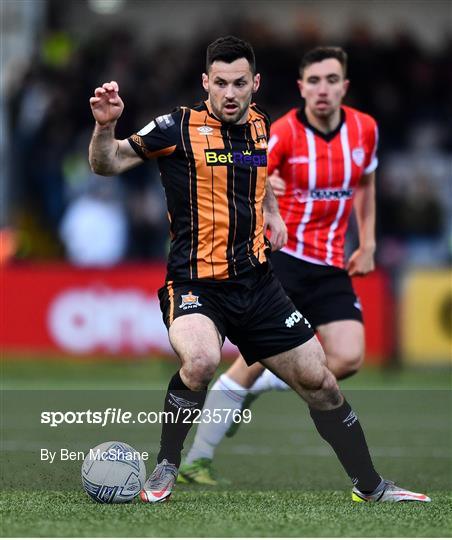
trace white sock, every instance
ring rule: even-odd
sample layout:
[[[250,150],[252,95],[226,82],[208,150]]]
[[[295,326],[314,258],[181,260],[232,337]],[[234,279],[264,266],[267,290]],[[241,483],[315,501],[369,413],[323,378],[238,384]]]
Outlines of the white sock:
[[[195,460],[201,458],[207,458],[212,459],[216,448],[222,440],[233,421],[233,410],[241,410],[243,401],[249,391],[237,383],[225,374],[222,374],[214,384],[208,394],[197,430],[193,445],[186,458],[185,462],[189,464]],[[207,414],[209,411],[212,421],[207,421]]]
[[[255,382],[249,391],[254,394],[258,395],[264,392],[272,390],[289,390],[290,388],[287,384],[267,369],[263,373]]]

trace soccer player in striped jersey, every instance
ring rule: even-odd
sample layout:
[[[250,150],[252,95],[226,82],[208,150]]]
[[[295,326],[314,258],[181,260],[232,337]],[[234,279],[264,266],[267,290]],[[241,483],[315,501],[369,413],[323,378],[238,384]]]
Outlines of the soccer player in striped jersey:
[[[171,244],[165,284],[159,291],[160,304],[171,344],[181,362],[181,367],[170,380],[164,403],[165,418],[156,466],[139,495],[144,503],[163,502],[170,497],[177,477],[184,441],[193,422],[199,418],[207,393],[207,387],[220,361],[222,345],[226,336],[237,345],[246,363],[250,365],[261,362],[293,387],[308,404],[311,416],[321,436],[331,445],[354,485],[354,495],[374,500],[391,497],[392,487],[375,471],[359,420],[339,390],[335,377],[327,367],[323,351],[309,324],[288,298],[267,261],[270,249],[264,233],[269,227],[275,248],[286,243],[286,229],[267,178],[268,121],[265,114],[251,103],[252,94],[259,89],[260,79],[255,67],[254,51],[248,43],[230,36],[214,41],[207,49],[206,70],[201,80],[209,98],[198,107],[184,107],[150,121],[142,130],[125,140],[115,139],[115,126],[124,108],[116,81],[105,83],[96,89],[90,103],[96,124],[90,145],[89,158],[93,171],[107,176],[118,174],[151,158],[157,158],[166,195],[171,226]],[[428,500],[424,495],[417,500]]]
[[[374,270],[375,234],[375,171],[377,167],[378,128],[375,120],[367,114],[341,104],[349,86],[347,78],[347,54],[339,47],[317,47],[304,55],[300,65],[299,91],[304,101],[303,106],[292,109],[272,125],[268,148],[269,156],[268,171],[274,192],[278,197],[280,211],[288,229],[288,243],[279,251],[273,253],[271,258],[274,271],[297,308],[307,319],[320,336],[329,368],[339,380],[357,373],[364,359],[364,329],[360,303],[353,290],[351,276],[363,276]],[[217,380],[206,400],[205,408],[221,410],[245,409],[262,393],[269,390],[285,390],[291,387],[257,362],[248,368],[241,355],[226,373]],[[218,483],[211,465],[215,449],[224,437],[234,435],[240,424],[236,417],[224,414],[223,422],[200,424],[193,444],[180,470],[179,481],[213,485]],[[355,210],[359,232],[359,247],[346,262],[344,255],[345,234],[353,206]]]

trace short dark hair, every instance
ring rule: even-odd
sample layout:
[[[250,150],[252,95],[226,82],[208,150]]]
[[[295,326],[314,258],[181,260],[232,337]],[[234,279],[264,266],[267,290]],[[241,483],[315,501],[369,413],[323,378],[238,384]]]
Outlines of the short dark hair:
[[[252,47],[249,43],[234,36],[228,36],[219,38],[213,42],[207,47],[206,62],[206,74],[214,61],[219,61],[230,63],[240,58],[244,58],[249,62],[252,73],[255,74],[256,70],[256,67],[254,51]]]
[[[342,67],[345,78],[347,71],[347,54],[341,47],[329,46],[320,46],[310,50],[303,56],[299,66],[299,74],[302,79],[305,68],[315,63],[320,62],[326,59],[333,58],[338,60]]]

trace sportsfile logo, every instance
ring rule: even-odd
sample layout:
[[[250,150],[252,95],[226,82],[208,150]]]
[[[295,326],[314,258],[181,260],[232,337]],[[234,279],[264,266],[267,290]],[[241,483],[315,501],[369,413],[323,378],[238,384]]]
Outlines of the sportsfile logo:
[[[223,166],[232,165],[246,167],[267,167],[267,154],[266,150],[260,149],[237,151],[222,149],[206,149],[205,152],[206,164],[210,166]]]

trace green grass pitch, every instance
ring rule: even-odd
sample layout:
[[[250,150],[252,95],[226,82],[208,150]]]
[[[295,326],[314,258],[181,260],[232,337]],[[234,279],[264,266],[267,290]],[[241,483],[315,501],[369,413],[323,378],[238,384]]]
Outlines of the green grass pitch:
[[[2,536],[17,537],[307,537],[450,537],[452,530],[452,446],[450,374],[448,370],[383,371],[367,369],[343,384],[344,392],[358,413],[365,429],[377,469],[402,486],[428,493],[432,498],[432,504],[357,504],[351,502],[349,481],[332,452],[315,432],[305,406],[290,392],[265,394],[253,406],[253,420],[248,426],[242,426],[234,438],[225,440],[218,450],[216,465],[220,475],[230,480],[231,484],[209,489],[192,486],[178,486],[171,500],[161,505],[145,505],[136,500],[126,505],[100,505],[90,500],[80,487],[80,462],[67,462],[54,466],[39,461],[39,448],[47,444],[85,450],[106,440],[123,440],[141,451],[150,450],[151,460],[146,464],[149,473],[158,447],[160,426],[111,426],[103,429],[93,426],[74,426],[53,429],[39,425],[39,411],[44,405],[50,409],[85,407],[103,408],[106,404],[128,406],[132,410],[157,410],[161,401],[162,391],[177,365],[169,361],[61,361],[57,359],[42,361],[21,359],[2,361],[2,488],[0,499]]]

